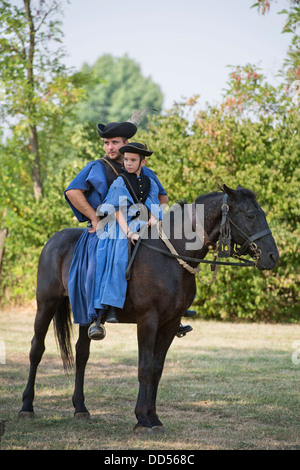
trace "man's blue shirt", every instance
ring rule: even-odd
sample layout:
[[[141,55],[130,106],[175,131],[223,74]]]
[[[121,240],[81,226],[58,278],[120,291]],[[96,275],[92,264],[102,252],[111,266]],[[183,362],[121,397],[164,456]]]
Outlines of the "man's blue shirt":
[[[96,160],[87,164],[73,180],[65,191],[65,197],[79,222],[83,222],[88,221],[88,218],[73,206],[67,196],[66,191],[73,189],[78,189],[84,191],[85,196],[89,204],[96,210],[99,205],[103,202],[108,192],[108,188],[105,171],[103,165],[100,160]],[[156,183],[159,189],[159,195],[167,194],[154,172],[150,169],[144,166],[142,169],[141,173],[153,179]]]

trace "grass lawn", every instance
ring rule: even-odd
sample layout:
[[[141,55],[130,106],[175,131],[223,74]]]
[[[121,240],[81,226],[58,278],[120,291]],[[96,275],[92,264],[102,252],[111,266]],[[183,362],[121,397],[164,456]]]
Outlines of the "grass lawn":
[[[300,325],[236,324],[196,320],[191,322],[194,330],[182,339],[175,338],[169,351],[160,385],[157,402],[158,415],[166,428],[166,433],[135,436],[132,431],[136,421],[134,410],[138,390],[136,325],[107,325],[107,336],[103,342],[92,342],[91,354],[86,373],[85,386],[86,403],[92,418],[87,422],[74,420],[71,398],[73,392],[74,374],[66,375],[63,370],[51,325],[46,340],[46,351],[38,370],[35,401],[35,420],[17,420],[22,401],[22,395],[27,379],[29,364],[28,355],[32,336],[35,312],[34,307],[22,310],[13,309],[0,312],[0,419],[6,420],[6,430],[1,443],[1,450],[21,449],[77,450],[86,449],[133,450],[143,449],[162,450],[246,449],[300,449],[300,432],[299,385],[300,364],[294,363],[291,357],[299,358],[295,348],[296,341],[300,341]],[[74,344],[77,336],[77,327],[74,331]]]

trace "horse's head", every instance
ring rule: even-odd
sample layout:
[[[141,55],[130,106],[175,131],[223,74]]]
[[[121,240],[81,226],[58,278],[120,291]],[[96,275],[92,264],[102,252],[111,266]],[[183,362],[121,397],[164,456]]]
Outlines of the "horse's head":
[[[228,203],[229,210],[228,214],[230,222],[232,241],[235,244],[240,245],[238,252],[239,255],[247,254],[251,256],[257,256],[258,259],[257,264],[258,269],[263,270],[270,270],[276,267],[279,257],[278,250],[274,239],[268,226],[264,212],[259,205],[254,194],[250,191],[240,186],[235,190],[223,185],[223,190],[228,196]]]

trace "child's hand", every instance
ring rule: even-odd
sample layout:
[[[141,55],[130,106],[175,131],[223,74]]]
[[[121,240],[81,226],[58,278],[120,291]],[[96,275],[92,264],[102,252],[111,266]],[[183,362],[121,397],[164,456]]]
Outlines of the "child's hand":
[[[133,233],[130,229],[127,233],[127,238],[130,239],[131,242],[134,246],[135,244],[135,243],[139,238],[140,237],[138,233],[134,232]]]
[[[148,222],[148,226],[155,226],[158,222],[158,220],[151,214],[149,219]]]
[[[133,233],[133,234],[130,238],[131,241],[134,246],[135,244],[135,242],[139,239],[140,235],[137,233]]]

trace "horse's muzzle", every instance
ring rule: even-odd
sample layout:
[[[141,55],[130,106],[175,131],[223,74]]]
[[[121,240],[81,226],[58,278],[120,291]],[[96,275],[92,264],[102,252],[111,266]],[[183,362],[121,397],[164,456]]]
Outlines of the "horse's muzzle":
[[[259,259],[257,263],[257,268],[260,270],[271,270],[275,268],[278,262],[279,258],[279,254],[276,245],[273,250],[268,252],[262,252]]]

